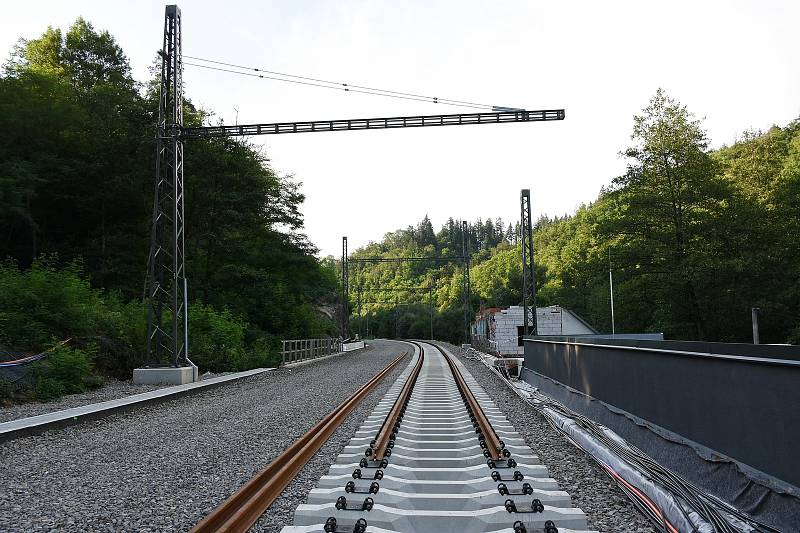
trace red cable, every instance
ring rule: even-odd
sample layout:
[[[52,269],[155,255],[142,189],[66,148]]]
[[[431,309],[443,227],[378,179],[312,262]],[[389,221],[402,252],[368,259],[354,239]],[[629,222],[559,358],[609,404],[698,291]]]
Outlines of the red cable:
[[[40,353],[14,360],[0,362],[0,366],[17,366],[26,363],[30,361],[34,361],[41,356],[59,347],[64,345],[73,339],[70,337],[54,346]]]
[[[629,483],[617,473],[608,466],[601,462],[600,463],[615,480],[624,485],[630,490],[635,493],[644,504],[663,521],[670,533],[680,533],[663,515],[658,507],[644,494],[635,487]]]

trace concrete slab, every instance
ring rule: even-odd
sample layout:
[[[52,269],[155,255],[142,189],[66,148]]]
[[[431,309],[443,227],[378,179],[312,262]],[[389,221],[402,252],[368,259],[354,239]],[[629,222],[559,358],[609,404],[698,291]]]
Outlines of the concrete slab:
[[[262,368],[225,375],[193,383],[178,385],[114,400],[58,411],[51,413],[0,423],[0,443],[22,437],[33,435],[90,420],[95,420],[116,413],[131,410],[140,406],[164,402],[182,396],[195,393],[271,370]]]
[[[497,483],[485,474],[475,478],[458,480],[424,480],[406,479],[398,476],[384,475],[380,482],[381,491],[385,488],[400,490],[447,494],[476,492],[489,489],[497,491]],[[523,481],[530,484],[534,489],[545,490],[560,490],[556,480],[548,477],[548,472],[544,468],[535,476],[530,476],[521,481],[504,481],[509,488],[516,489],[521,488]],[[352,474],[324,475],[318,483],[318,488],[343,488],[348,481],[353,481]]]
[[[194,368],[189,365],[184,367],[158,367],[136,368],[133,373],[133,380],[134,384],[152,384],[181,385],[193,382],[194,374]]]
[[[417,490],[403,491],[390,488],[382,483],[377,493],[370,496],[376,504],[383,504],[399,510],[429,510],[452,511],[475,510],[503,506],[506,499],[513,498],[530,501],[535,497],[548,506],[566,508],[572,505],[569,494],[563,491],[534,489],[527,496],[518,496],[500,495],[496,485],[481,491],[450,493],[421,492]],[[343,486],[331,488],[313,488],[306,499],[308,504],[319,504],[335,501],[342,495],[347,499],[355,497],[344,490]],[[372,480],[357,480],[355,484],[358,491],[367,491]],[[521,489],[522,483],[506,483],[511,490]]]
[[[355,350],[364,348],[365,346],[365,342],[363,341],[358,341],[356,342],[346,343],[342,344],[342,350],[343,352],[347,352]]]
[[[530,530],[541,531],[546,521],[551,520],[559,525],[559,531],[562,527],[582,530],[586,530],[586,519],[584,513],[577,508],[546,507],[543,512],[511,516],[502,505],[476,510],[463,511],[441,510],[415,510],[399,509],[376,503],[366,516],[370,525],[398,531],[441,531],[441,523],[447,523],[449,531],[458,531],[464,533],[481,533],[506,526],[515,519],[522,519]],[[353,517],[361,516],[360,512],[336,509],[332,503],[325,504],[302,504],[297,507],[294,516],[294,525],[310,525],[324,522],[324,517],[334,516],[339,521],[345,522]],[[351,495],[348,499],[357,502],[363,501],[364,494]]]
[[[315,525],[301,526],[286,526],[281,529],[281,533],[320,533],[320,526],[316,523]],[[399,533],[394,530],[390,530],[369,525],[368,525],[365,533]],[[347,522],[343,521],[339,523],[339,525],[343,531],[351,531],[355,523],[355,519],[352,519]],[[507,531],[503,531],[502,533],[513,533],[513,529],[508,529]]]
[[[483,477],[487,478],[490,471],[485,463],[471,466],[460,466],[455,468],[443,467],[436,468],[428,467],[411,467],[399,464],[390,464],[391,470],[384,468],[385,474],[410,480],[430,481],[435,480],[469,480]],[[543,465],[535,464],[519,464],[513,469],[503,469],[502,474],[509,474],[518,469],[526,478],[547,476],[547,469]],[[329,475],[351,474],[355,469],[360,467],[358,462],[350,463],[333,463],[329,469]],[[363,468],[362,471],[372,471]]]

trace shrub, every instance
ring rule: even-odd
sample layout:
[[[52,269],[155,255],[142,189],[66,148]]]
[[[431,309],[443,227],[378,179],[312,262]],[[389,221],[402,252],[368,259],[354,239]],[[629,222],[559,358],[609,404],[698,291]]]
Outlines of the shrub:
[[[57,399],[66,394],[66,388],[62,381],[46,377],[42,377],[37,379],[34,392],[35,393],[35,397],[41,401],[48,401]]]
[[[800,344],[800,325],[790,331],[786,342],[793,345],[797,345]]]
[[[99,317],[104,311],[100,292],[91,288],[88,281],[82,278],[82,270],[79,262],[74,262],[59,269],[55,265],[55,258],[47,257],[34,262],[29,271],[19,271],[15,263],[8,261],[0,264],[0,342],[21,350],[36,350],[44,348],[53,341],[71,337],[91,335],[96,332]]]
[[[57,257],[47,257],[35,261],[29,270],[20,271],[12,260],[0,264],[0,343],[23,352],[36,352],[70,337],[74,340],[69,346],[56,349],[37,365],[20,391],[9,391],[5,385],[0,390],[3,397],[32,396],[41,399],[50,399],[92,388],[100,383],[96,373],[129,380],[133,369],[145,363],[147,307],[140,301],[124,302],[121,296],[92,288],[83,273],[80,261],[57,267]],[[278,356],[277,341],[263,332],[253,335],[246,320],[226,310],[219,311],[207,305],[193,303],[189,306],[190,358],[204,371],[236,371],[276,365]]]
[[[189,333],[190,337],[189,356],[195,364],[204,371],[221,372],[235,369],[238,363],[246,359],[244,339],[246,327],[246,323],[243,319],[236,317],[227,310],[219,311],[215,310],[210,306],[197,304],[189,306]]]
[[[231,370],[242,371],[255,368],[276,367],[280,365],[280,340],[276,337],[267,334],[261,333],[254,338],[252,338],[253,332],[249,331],[247,337],[253,339],[246,344],[246,349],[236,355],[233,361]]]
[[[4,400],[9,400],[14,397],[14,393],[16,389],[15,385],[10,381],[0,378],[0,404]]]
[[[34,390],[37,399],[46,400],[57,398],[65,394],[72,394],[99,387],[103,382],[93,371],[93,357],[95,350],[74,348],[67,346],[59,346],[53,350],[43,359],[34,365],[33,372],[35,385]]]
[[[61,267],[56,266],[57,257],[52,256],[36,260],[28,271],[20,271],[11,260],[0,264],[0,342],[21,351],[39,351],[54,343],[72,337],[77,345],[90,344],[97,348],[92,350],[98,371],[122,379],[130,379],[133,368],[143,363],[146,334],[146,307],[140,302],[124,303],[119,296],[92,288],[83,274],[81,262],[73,262]],[[51,397],[57,394],[58,386],[44,383],[43,388],[52,391]]]
[[[105,311],[99,318],[98,330],[96,335],[92,340],[96,341],[99,349],[95,360],[97,369],[105,374],[121,379],[130,379],[133,369],[143,365],[145,361],[146,331],[146,325],[147,313],[145,304],[138,301],[123,303],[117,295],[110,295],[105,300]]]

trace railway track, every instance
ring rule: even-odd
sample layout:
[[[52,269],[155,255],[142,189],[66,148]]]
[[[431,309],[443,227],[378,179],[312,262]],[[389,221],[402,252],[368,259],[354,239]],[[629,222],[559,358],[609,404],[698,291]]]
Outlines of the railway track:
[[[414,354],[409,364],[320,481],[294,513],[294,524],[283,528],[282,533],[330,532],[346,533],[433,532],[460,532],[569,533],[587,530],[585,513],[571,506],[570,496],[561,490],[529,447],[456,358],[432,343],[414,343]],[[304,458],[313,454],[296,442],[287,457],[285,453],[199,524],[195,531],[245,531],[289,482],[277,474],[293,457]],[[243,492],[262,495],[233,502]],[[321,433],[316,425],[309,434]]]

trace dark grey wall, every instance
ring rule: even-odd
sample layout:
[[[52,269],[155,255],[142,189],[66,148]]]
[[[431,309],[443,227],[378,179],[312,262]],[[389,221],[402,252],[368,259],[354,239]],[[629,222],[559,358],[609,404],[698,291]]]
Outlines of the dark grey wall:
[[[757,345],[741,343],[729,343],[694,341],[659,340],[650,337],[657,334],[632,334],[628,335],[619,335],[613,338],[609,335],[544,336],[532,337],[537,339],[622,346],[628,346],[669,350],[697,352],[725,355],[734,355],[758,358],[765,358],[786,359],[800,361],[800,346],[794,345]]]
[[[583,345],[557,343],[550,340],[537,342],[525,339],[525,367],[687,438],[793,485],[800,486],[800,462],[796,457],[800,436],[800,353],[799,347],[736,345],[666,341],[575,340]],[[623,346],[716,353],[740,356],[736,359],[712,355],[699,356],[627,349]],[[761,355],[742,359],[741,355]]]

